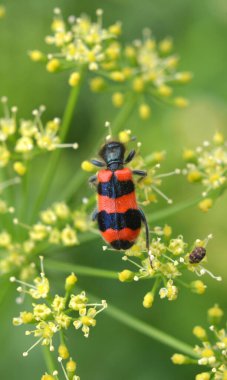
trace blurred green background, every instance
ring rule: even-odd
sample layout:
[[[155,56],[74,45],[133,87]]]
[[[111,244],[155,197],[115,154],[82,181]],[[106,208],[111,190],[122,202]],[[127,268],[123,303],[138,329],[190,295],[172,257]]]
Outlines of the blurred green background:
[[[153,105],[153,119],[142,123],[135,114],[127,124],[142,143],[144,156],[152,150],[167,150],[167,158],[164,171],[181,166],[182,148],[196,146],[205,139],[210,139],[216,130],[221,130],[227,137],[227,112],[226,107],[227,95],[226,76],[227,48],[227,2],[223,0],[142,0],[138,2],[131,0],[79,1],[31,0],[6,0],[7,17],[0,22],[0,96],[5,95],[9,97],[11,105],[19,105],[19,117],[29,117],[32,110],[40,104],[47,105],[46,119],[62,115],[69,90],[65,74],[49,75],[43,67],[30,62],[26,52],[31,49],[45,49],[44,36],[49,33],[49,27],[52,17],[52,9],[57,6],[61,7],[64,15],[86,13],[94,17],[96,8],[104,8],[104,25],[121,19],[123,23],[123,38],[127,41],[140,37],[143,27],[150,27],[158,40],[169,35],[174,37],[176,50],[181,56],[181,69],[193,71],[194,81],[184,89],[184,95],[190,99],[190,106],[186,111]],[[191,332],[194,325],[204,323],[206,319],[206,309],[217,301],[226,311],[227,301],[226,297],[227,231],[226,223],[227,199],[226,193],[208,214],[201,214],[196,207],[163,221],[172,225],[175,234],[182,233],[189,242],[213,232],[214,238],[208,248],[208,265],[212,272],[223,276],[223,283],[218,283],[208,278],[208,292],[200,298],[183,289],[175,303],[157,301],[151,310],[144,310],[140,301],[147,290],[146,284],[122,284],[112,281],[80,278],[80,286],[149,323],[189,343],[195,342]],[[200,369],[195,367],[176,367],[171,364],[170,357],[174,351],[118,323],[103,313],[98,320],[98,324],[87,341],[80,333],[71,333],[70,344],[74,356],[78,362],[78,373],[83,380],[107,380],[120,379],[143,380],[180,379],[191,380]],[[81,148],[77,153],[69,152],[63,157],[56,183],[51,195],[52,200],[78,167],[78,162],[88,157],[97,132],[104,124],[104,120],[113,120],[115,113],[107,95],[93,96],[85,86],[83,90],[68,139],[79,142]],[[12,328],[11,318],[19,313],[19,307],[14,304],[15,292],[9,294],[0,311],[0,340],[1,344],[0,379],[38,380],[44,372],[44,363],[39,349],[34,350],[28,358],[22,358],[22,352],[31,344],[29,338],[24,336],[23,328]],[[98,243],[67,250],[64,259],[80,264],[116,270],[120,270],[124,267],[118,255],[103,254],[101,238]],[[175,202],[193,198],[202,189],[187,184],[184,179],[171,178],[165,182],[164,189]],[[63,279],[58,274],[51,272],[50,277],[60,290]],[[41,166],[36,177],[37,187],[43,172]],[[158,208],[165,208],[165,202],[160,202]]]

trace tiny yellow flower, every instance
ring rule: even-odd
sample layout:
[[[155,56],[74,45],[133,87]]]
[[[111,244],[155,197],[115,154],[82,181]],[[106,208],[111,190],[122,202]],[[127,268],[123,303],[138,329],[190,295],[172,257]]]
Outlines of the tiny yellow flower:
[[[163,229],[163,233],[166,238],[167,236],[167,238],[171,236],[172,232],[172,229],[169,225],[165,225]]]
[[[173,42],[171,38],[168,37],[168,38],[163,39],[159,44],[159,48],[161,52],[167,54],[165,53],[169,53],[172,50],[173,46]]]
[[[105,87],[105,80],[101,77],[96,77],[90,80],[90,87],[93,92],[97,92],[102,91]]]
[[[30,51],[29,54],[30,59],[35,62],[39,62],[44,60],[45,59],[44,55],[41,51],[37,50],[32,50],[34,51]]]
[[[70,75],[69,80],[69,85],[73,87],[79,86],[78,85],[80,81],[81,77],[81,76],[79,72],[74,72]]]
[[[23,176],[26,172],[27,171],[26,166],[22,163],[23,162],[17,161],[13,164],[13,168],[15,172],[21,176]]]
[[[44,304],[36,304],[38,305],[34,305],[33,309],[33,313],[35,318],[37,321],[44,320],[49,316],[51,315],[51,309]]]
[[[69,358],[69,352],[67,348],[64,344],[61,344],[58,348],[58,352],[60,357],[65,360],[65,359]]]
[[[58,296],[60,295],[55,295],[54,299],[51,306],[54,311],[59,312],[63,310],[64,310],[66,302],[66,299],[63,297]]]
[[[172,93],[172,88],[166,85],[162,85],[158,87],[158,92],[161,96],[166,97],[170,96]]]
[[[195,380],[210,380],[210,376],[212,376],[207,372],[202,372],[204,373],[197,374]]]
[[[57,218],[55,214],[51,209],[47,209],[47,210],[41,212],[40,215],[42,222],[46,223],[47,224],[54,224],[56,222]]]
[[[191,283],[191,288],[194,293],[200,294],[204,294],[206,290],[206,285],[200,280],[196,280]]]
[[[175,353],[177,354],[174,354],[171,358],[171,359],[173,363],[178,365],[182,365],[186,363],[187,363],[187,357],[181,354]]]
[[[56,378],[51,375],[46,374],[42,376],[41,380],[56,380],[54,379]]]
[[[143,306],[146,308],[151,308],[153,304],[154,300],[154,296],[152,292],[147,292],[149,293],[145,294],[143,301]]]
[[[66,369],[67,373],[71,374],[75,373],[77,365],[76,366],[76,362],[71,359],[66,363]]]
[[[208,212],[210,208],[211,208],[213,204],[213,200],[210,198],[206,198],[200,202],[198,206],[200,210],[204,212]]]
[[[205,329],[200,326],[195,326],[193,330],[193,333],[195,336],[203,341],[207,339],[207,335]]]
[[[119,131],[118,137],[120,142],[124,143],[122,144],[127,144],[131,139],[131,130],[125,130],[120,132]]]
[[[50,289],[49,286],[49,282],[47,278],[43,277],[44,278],[38,277],[34,279],[35,288],[30,288],[29,290],[29,294],[35,299],[46,298],[48,295]]]
[[[72,274],[68,276],[65,281],[65,290],[67,291],[71,291],[74,286],[78,280],[76,275],[74,273],[70,273]]]
[[[47,233],[48,231],[46,226],[40,223],[36,223],[38,224],[33,225],[30,231],[29,232],[30,237],[32,240],[39,241],[43,240],[47,235]]]
[[[11,243],[12,239],[10,234],[6,231],[2,231],[0,234],[0,247],[8,247]]]
[[[119,108],[123,105],[124,101],[124,96],[123,94],[119,92],[115,92],[112,96],[112,101],[113,105],[117,108]]]
[[[34,315],[30,312],[21,312],[20,315],[21,318],[23,323],[26,324],[31,323],[34,319]]]
[[[203,349],[201,353],[202,357],[207,358],[214,356],[214,352],[213,350],[209,348],[204,348],[206,349]]]
[[[24,136],[18,139],[15,147],[15,151],[21,153],[26,153],[31,151],[34,147],[33,140],[29,137]]]
[[[116,22],[116,23],[110,26],[109,28],[109,32],[114,35],[119,36],[121,34],[122,28],[121,22]]]
[[[64,329],[68,329],[68,328],[70,325],[71,321],[71,317],[70,317],[67,315],[63,313],[62,313],[55,315],[55,320],[58,326],[59,326]]]
[[[70,210],[68,206],[67,207],[66,203],[62,202],[58,202],[53,205],[54,211],[56,215],[59,219],[63,219],[63,220],[68,218],[70,214]]]
[[[183,153],[183,159],[188,162],[193,162],[195,160],[196,156],[196,155],[195,151],[189,149],[185,149]]]
[[[144,80],[140,77],[138,77],[134,79],[133,82],[133,89],[134,91],[139,93],[144,91],[145,85]]]
[[[179,108],[184,108],[188,106],[188,100],[182,97],[178,97],[174,99],[174,104]]]
[[[222,133],[218,132],[217,131],[213,137],[213,140],[216,145],[222,145],[224,142],[224,135]]]
[[[184,84],[185,83],[187,83],[191,81],[192,77],[192,73],[190,72],[179,72],[181,73],[177,73],[176,76],[177,81]]]
[[[87,161],[83,161],[81,164],[82,171],[83,170],[87,172],[92,172],[97,171],[97,169],[91,162]]]
[[[124,82],[125,80],[125,74],[124,76],[123,72],[119,71],[112,71],[114,72],[110,73],[110,77],[113,81],[120,82]]]
[[[149,105],[144,103],[140,105],[139,108],[139,114],[141,118],[142,119],[144,120],[149,119],[149,118],[151,114],[151,109]]]
[[[200,182],[202,178],[202,174],[197,170],[193,170],[189,172],[187,176],[187,180],[192,183],[195,182]]]
[[[67,246],[71,246],[75,245],[79,243],[78,240],[77,235],[74,229],[69,226],[67,226],[62,230],[61,234],[61,238],[63,245]]]
[[[52,73],[58,71],[58,70],[60,67],[60,61],[58,59],[54,58],[55,59],[52,59],[47,63],[46,68],[48,72]]]
[[[125,282],[130,281],[134,278],[134,273],[131,271],[126,269],[124,270],[118,274],[118,277],[121,282]]]
[[[208,310],[208,318],[210,322],[211,323],[215,324],[219,323],[222,318],[224,314],[223,310],[222,310],[216,303],[213,307]]]
[[[10,158],[10,154],[9,150],[5,147],[4,146],[0,146],[0,167],[2,168],[8,164]]]

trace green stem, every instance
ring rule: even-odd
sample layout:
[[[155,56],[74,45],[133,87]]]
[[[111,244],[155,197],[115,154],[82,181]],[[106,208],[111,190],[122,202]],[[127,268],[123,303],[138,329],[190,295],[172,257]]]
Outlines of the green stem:
[[[124,106],[118,114],[114,121],[112,122],[111,127],[114,134],[115,134],[124,127],[134,108],[136,100],[136,98],[133,94],[133,96],[129,96]],[[87,177],[87,173],[82,171],[80,168],[79,171],[72,179],[65,188],[63,192],[59,195],[61,199],[69,200],[78,190],[82,185]],[[100,144],[96,145],[94,151],[97,154]]]
[[[147,216],[147,220],[150,222],[155,222],[160,220],[165,219],[177,213],[185,210],[197,204],[203,199],[202,196],[199,197],[193,200],[187,201],[182,202],[173,206],[171,206],[150,214]]]
[[[81,275],[95,277],[111,279],[118,279],[118,273],[116,272],[102,269],[84,266],[77,265],[65,262],[60,262],[48,259],[46,260],[45,261],[45,268],[47,268],[50,270],[56,270],[62,272],[70,272],[74,271],[77,275]]]
[[[56,370],[56,366],[54,362],[50,351],[48,347],[47,346],[43,346],[43,354],[45,361],[47,369],[49,374],[52,375],[55,370]],[[58,379],[58,377],[55,378]]]
[[[58,149],[54,152],[53,152],[42,183],[40,192],[36,201],[32,216],[32,220],[39,210],[41,206],[51,187],[51,184],[53,181],[54,174],[56,173],[56,169],[60,159],[61,149]],[[68,100],[65,110],[61,127],[59,135],[62,143],[66,136],[69,129],[70,125],[78,98],[81,86],[81,84],[75,87],[72,87]],[[80,83],[83,81],[81,77]]]
[[[105,312],[112,318],[137,331],[162,343],[165,345],[175,349],[176,350],[184,353],[191,356],[196,357],[193,347],[162,331],[136,318],[130,315],[114,306],[108,304],[108,307]]]

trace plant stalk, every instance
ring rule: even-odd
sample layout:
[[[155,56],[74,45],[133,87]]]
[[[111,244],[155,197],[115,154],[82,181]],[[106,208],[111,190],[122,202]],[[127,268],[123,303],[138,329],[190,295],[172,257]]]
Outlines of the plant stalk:
[[[43,346],[43,354],[47,369],[49,374],[52,375],[53,373],[56,369],[55,363],[54,362],[50,351],[48,347],[47,346]],[[55,376],[56,379],[59,379],[57,378],[59,377]]]
[[[193,347],[162,331],[132,316],[118,308],[112,305],[108,305],[106,312],[110,317],[139,332],[147,336],[152,338],[157,341],[176,350],[184,353],[184,354],[196,357]]]
[[[59,162],[61,153],[61,149],[57,149],[57,150],[53,152],[43,179],[39,195],[38,195],[32,215],[32,220],[39,210],[45,198],[48,194],[51,187],[51,183],[53,182],[53,178],[56,173],[56,169]],[[81,89],[82,77],[81,77],[80,83],[77,87],[72,87],[66,106],[59,135],[61,142],[64,141],[69,129],[78,99],[79,94]],[[82,72],[81,75],[82,76]]]
[[[49,269],[50,270],[56,270],[62,272],[66,272],[71,273],[72,271],[76,273],[75,274],[93,277],[103,278],[110,279],[118,279],[118,273],[116,272],[102,269],[84,266],[72,264],[71,263],[54,261],[55,260],[46,259],[45,262],[45,268]]]

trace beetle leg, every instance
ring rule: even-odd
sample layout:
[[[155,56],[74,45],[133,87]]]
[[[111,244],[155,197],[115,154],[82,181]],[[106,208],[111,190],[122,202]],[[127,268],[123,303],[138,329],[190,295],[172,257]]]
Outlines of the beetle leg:
[[[94,165],[98,167],[104,167],[107,165],[105,163],[99,160],[95,159],[91,159],[90,162]]]
[[[132,161],[136,153],[136,152],[137,151],[133,150],[131,151],[130,151],[124,162],[124,164],[126,164]]]
[[[153,257],[151,255],[150,248],[149,250],[150,246],[149,229],[146,217],[142,209],[139,208],[139,212],[140,214],[141,220],[143,223],[145,227],[146,235],[146,247],[148,251],[148,254],[150,262],[151,268],[152,266],[152,261]]]
[[[88,180],[89,183],[92,187],[96,187],[97,181],[97,176],[96,175],[92,175]]]
[[[95,209],[92,214],[91,218],[93,222],[96,221],[98,213],[98,211],[99,210]]]
[[[147,176],[147,172],[142,170],[133,170],[132,173],[141,177],[139,179],[137,182],[140,182],[143,178]]]

